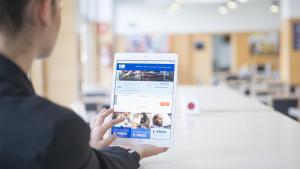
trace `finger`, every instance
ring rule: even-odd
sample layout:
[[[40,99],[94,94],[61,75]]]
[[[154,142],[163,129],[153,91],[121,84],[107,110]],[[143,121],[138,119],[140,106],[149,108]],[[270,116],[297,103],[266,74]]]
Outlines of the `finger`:
[[[90,141],[90,145],[93,145],[91,146],[97,149],[98,148],[100,143],[102,139],[99,133],[100,133],[101,130],[100,127],[96,127],[91,130]]]
[[[98,114],[95,115],[97,116],[95,116],[90,124],[90,126],[94,126],[95,124],[95,123],[99,117],[101,113],[102,114],[106,109],[107,108],[103,108]]]
[[[112,128],[113,125],[120,123],[125,120],[125,117],[120,117],[122,118],[119,118],[105,122],[104,124],[100,126],[101,125],[96,126],[97,128],[99,127],[100,129],[99,134],[99,138],[103,139],[104,136],[107,131],[111,128]]]
[[[111,114],[113,113],[113,109],[107,109],[109,110],[105,110],[101,113],[100,113],[98,118],[95,123],[95,125],[102,125],[107,117]]]
[[[101,147],[107,147],[111,145],[116,139],[117,137],[114,135],[112,135],[107,138],[101,141]]]
[[[103,111],[99,116],[98,120],[96,121],[96,125],[103,125],[103,123],[104,123],[106,118],[111,114],[113,113],[113,110],[112,109],[108,109],[108,110]]]
[[[121,117],[121,118],[114,119],[103,124],[101,127],[102,132],[105,133],[108,129],[112,128],[112,126],[120,123],[124,121],[125,119],[125,117]]]
[[[100,126],[95,126],[92,130],[91,135],[94,139],[98,140],[102,140],[105,133],[102,133],[102,130]]]

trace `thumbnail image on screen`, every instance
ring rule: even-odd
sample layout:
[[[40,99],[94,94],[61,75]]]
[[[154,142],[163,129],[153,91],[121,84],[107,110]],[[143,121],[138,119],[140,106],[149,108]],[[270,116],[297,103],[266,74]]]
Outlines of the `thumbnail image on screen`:
[[[172,71],[149,71],[131,70],[126,71],[124,70],[120,70],[122,71],[118,71],[118,79],[121,81],[174,81],[174,72]]]
[[[113,119],[116,119],[124,117],[124,121],[120,123],[115,125],[115,127],[131,127],[131,122],[130,113],[128,112],[114,112],[113,115]]]
[[[152,119],[152,123],[151,128],[163,128],[170,129],[171,127],[171,122],[172,114],[170,113],[168,114],[155,114]]]
[[[133,119],[132,128],[148,128],[148,129],[150,128],[151,116],[153,114],[149,113],[137,113],[133,115]]]

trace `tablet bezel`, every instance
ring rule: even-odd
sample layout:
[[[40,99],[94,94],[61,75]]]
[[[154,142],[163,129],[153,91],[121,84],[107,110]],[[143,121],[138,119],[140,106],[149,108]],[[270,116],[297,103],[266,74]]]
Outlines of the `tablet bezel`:
[[[173,146],[174,140],[175,117],[176,107],[176,96],[177,78],[178,62],[178,58],[177,54],[171,53],[116,53],[114,58],[113,69],[112,89],[111,90],[111,107],[113,108],[114,104],[114,100],[116,75],[117,70],[116,69],[117,64],[119,60],[138,61],[156,61],[160,62],[165,60],[166,61],[174,61],[175,66],[174,73],[174,85],[172,105],[172,116],[171,123],[172,121],[171,131],[171,135],[170,140],[145,139],[127,138],[117,138],[115,142],[112,144],[117,145],[126,145],[130,144],[134,145],[139,144],[150,144],[162,147],[169,147]],[[108,132],[108,134],[111,135],[111,128]],[[108,118],[112,119],[112,116]]]

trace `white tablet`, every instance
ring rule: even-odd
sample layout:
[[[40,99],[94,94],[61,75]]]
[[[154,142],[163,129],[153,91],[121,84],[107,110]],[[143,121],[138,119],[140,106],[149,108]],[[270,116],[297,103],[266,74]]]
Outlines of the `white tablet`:
[[[125,117],[125,121],[112,127],[110,133],[119,136],[115,143],[116,144],[150,144],[165,147],[170,147],[173,143],[173,135],[175,116],[175,99],[176,93],[177,71],[178,58],[176,54],[159,54],[137,53],[119,53],[115,55],[114,63],[113,80],[111,106],[114,110],[112,117],[114,119],[123,116]]]

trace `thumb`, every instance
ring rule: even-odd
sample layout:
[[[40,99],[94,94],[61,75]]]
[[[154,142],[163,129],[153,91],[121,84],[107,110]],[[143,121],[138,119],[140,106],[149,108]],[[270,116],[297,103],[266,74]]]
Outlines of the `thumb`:
[[[114,135],[112,135],[106,138],[101,141],[101,146],[104,147],[110,146],[116,139],[117,137]]]

